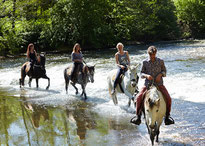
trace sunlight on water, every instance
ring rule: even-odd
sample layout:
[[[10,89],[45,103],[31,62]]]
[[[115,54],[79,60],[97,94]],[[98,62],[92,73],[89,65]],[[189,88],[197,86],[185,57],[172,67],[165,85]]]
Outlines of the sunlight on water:
[[[77,145],[81,143],[88,145],[104,145],[121,145],[125,144],[136,145],[136,140],[144,145],[150,144],[145,125],[143,124],[137,128],[132,128],[136,126],[130,125],[128,127],[129,119],[135,114],[135,108],[132,103],[130,108],[127,106],[128,98],[122,94],[117,94],[119,105],[115,106],[108,93],[107,78],[108,72],[116,67],[114,57],[114,53],[96,52],[95,56],[101,56],[101,53],[104,55],[102,58],[98,57],[92,58],[92,54],[86,54],[90,57],[85,57],[85,61],[90,65],[96,65],[95,72],[95,83],[88,83],[86,90],[88,98],[86,104],[90,105],[89,112],[96,112],[100,118],[97,118],[97,128],[88,128],[85,135],[86,135],[85,141],[80,141],[81,138],[76,134],[77,132],[78,126],[75,120],[76,119],[75,115],[69,114],[68,118],[70,125],[68,126],[71,140],[73,145]],[[201,103],[205,103],[205,41],[197,41],[197,43],[190,43],[156,44],[158,48],[158,56],[164,60],[167,68],[167,77],[163,80],[173,100],[173,108],[172,113],[176,121],[175,128],[171,132],[169,127],[162,126],[161,131],[161,137],[160,141],[165,141],[160,145],[166,145],[166,141],[168,141],[172,144],[180,144],[186,142],[190,142],[189,135],[190,132],[194,126],[194,121],[188,118],[182,119],[179,117],[185,117],[184,113],[187,109],[186,105],[188,105],[193,106],[188,102],[196,103],[197,107],[201,110]],[[83,98],[79,95],[75,95],[75,90],[70,84],[68,90],[68,94],[66,94],[63,72],[65,68],[71,65],[70,58],[67,56],[47,56],[46,72],[51,81],[51,85],[49,90],[45,90],[48,83],[46,79],[39,79],[39,89],[35,89],[36,85],[35,80],[32,81],[32,87],[29,89],[28,82],[28,77],[26,77],[25,87],[20,90],[19,85],[20,71],[21,65],[26,59],[19,60],[21,63],[10,65],[7,69],[5,64],[10,62],[3,61],[3,67],[0,71],[0,87],[6,88],[10,92],[17,97],[26,97],[29,101],[40,105],[44,105],[54,107],[59,107],[62,109],[76,109],[72,106],[76,105],[78,106],[84,103]],[[130,52],[131,64],[137,64],[148,57],[145,50],[140,48],[145,48],[145,46],[131,46],[127,48]],[[205,126],[203,118],[198,121],[198,127],[194,128],[202,128],[195,134],[195,138],[201,139],[200,134],[204,132]],[[18,129],[22,128],[15,123],[14,122],[8,130],[15,129],[17,130],[10,132],[14,135],[22,135],[26,132]],[[144,80],[140,79],[139,82],[139,89],[144,84]],[[122,125],[126,123],[125,128],[121,129],[116,124]],[[104,131],[104,126],[111,127],[108,131]],[[81,87],[77,85],[77,86],[81,94]],[[196,109],[190,108],[190,111],[192,112]],[[187,104],[182,106],[182,101]],[[115,122],[115,125],[112,124],[113,118]],[[186,132],[187,136],[181,136]],[[139,75],[140,66],[137,70]],[[103,124],[103,128],[99,126]],[[189,116],[191,117],[191,112]]]

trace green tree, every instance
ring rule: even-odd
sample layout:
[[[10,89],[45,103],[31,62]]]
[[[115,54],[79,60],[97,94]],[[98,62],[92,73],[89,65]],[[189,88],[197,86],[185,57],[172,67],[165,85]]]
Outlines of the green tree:
[[[77,42],[81,43],[84,47],[95,48],[99,48],[104,47],[104,45],[108,46],[106,45],[112,44],[112,38],[113,34],[111,26],[107,21],[109,13],[110,6],[107,0],[96,0],[92,1],[88,0],[59,0],[52,10],[51,18],[52,20],[53,39],[53,44],[58,44],[56,45],[64,44],[73,45],[73,43]]]
[[[205,1],[203,0],[177,0],[173,1],[175,2],[177,12],[177,16],[179,20],[179,21],[183,27],[184,31],[184,37],[190,37],[201,38],[205,38]]]

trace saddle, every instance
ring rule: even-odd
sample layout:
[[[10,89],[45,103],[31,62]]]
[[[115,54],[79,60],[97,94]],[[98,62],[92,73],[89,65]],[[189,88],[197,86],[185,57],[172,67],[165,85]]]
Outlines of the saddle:
[[[79,70],[75,72],[75,76],[74,77],[73,82],[77,82],[79,79],[83,81],[85,80],[84,76],[86,76],[84,75],[88,73],[88,67],[87,66],[83,66],[83,67],[82,71]],[[67,74],[68,72],[70,75],[72,68],[69,68],[69,70],[67,70]]]
[[[122,73],[118,79],[118,84],[121,84],[124,78],[124,75]],[[113,82],[115,80],[116,76],[117,75],[113,75],[112,80]]]

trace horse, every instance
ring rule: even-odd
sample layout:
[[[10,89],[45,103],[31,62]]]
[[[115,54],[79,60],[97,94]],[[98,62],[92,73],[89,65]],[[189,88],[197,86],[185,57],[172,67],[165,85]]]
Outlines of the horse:
[[[24,82],[26,75],[29,77],[29,87],[31,87],[31,82],[33,78],[36,79],[36,85],[37,89],[39,87],[38,82],[39,78],[49,79],[48,80],[48,87],[47,85],[46,90],[48,90],[50,85],[50,79],[46,74],[45,65],[46,57],[45,59],[45,54],[41,53],[39,56],[40,58],[40,63],[37,65],[38,64],[34,64],[33,68],[33,72],[31,72],[31,66],[30,64],[32,63],[28,62],[24,63],[21,68],[21,78],[19,79],[20,87],[21,89],[21,86],[24,86]]]
[[[109,93],[115,105],[119,104],[118,103],[117,96],[116,97],[117,92],[119,93],[123,93],[129,97],[128,105],[130,108],[131,100],[132,100],[135,106],[134,97],[134,95],[137,91],[138,93],[138,88],[137,84],[138,84],[139,77],[137,73],[137,68],[139,65],[138,63],[137,66],[132,66],[128,67],[128,71],[126,72],[125,73],[123,78],[121,75],[121,83],[118,84],[116,88],[116,92],[113,94],[111,94],[111,92],[114,88],[114,81],[116,76],[117,70],[117,69],[110,71],[107,77],[107,80]]]
[[[145,121],[148,131],[152,145],[154,145],[154,140],[156,135],[156,142],[158,142],[159,135],[160,131],[159,132],[160,126],[161,124],[165,115],[166,111],[166,103],[164,98],[162,94],[157,88],[157,86],[153,85],[151,85],[147,91],[146,90],[144,101],[144,108],[143,112],[145,117]]]
[[[78,93],[78,88],[74,85],[76,84],[80,84],[82,88],[82,91],[81,96],[83,96],[83,94],[86,101],[87,97],[85,89],[88,82],[89,82],[93,83],[94,81],[95,65],[93,66],[84,65],[83,68],[83,75],[84,73],[83,77],[81,72],[77,72],[77,80],[72,81],[71,84],[75,89],[76,91],[76,96]],[[71,79],[71,74],[72,66],[67,67],[64,71],[65,86],[66,92],[67,93],[69,82]]]

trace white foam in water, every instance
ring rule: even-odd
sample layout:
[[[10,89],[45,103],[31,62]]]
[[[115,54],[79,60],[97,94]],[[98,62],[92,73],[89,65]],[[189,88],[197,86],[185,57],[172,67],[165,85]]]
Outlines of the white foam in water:
[[[158,56],[164,60],[167,67],[167,76],[164,80],[165,85],[173,99],[174,98],[196,102],[205,102],[205,94],[204,90],[205,84],[205,63],[204,65],[205,59],[204,60],[205,53],[204,42],[200,43],[189,46],[190,45],[167,46],[158,48]],[[88,98],[88,102],[96,104],[97,111],[105,113],[110,114],[110,111],[114,110],[116,114],[121,113],[119,114],[127,113],[122,109],[125,108],[128,102],[128,97],[122,94],[118,94],[119,106],[114,106],[113,102],[108,93],[107,80],[107,76],[108,72],[116,67],[114,58],[106,59],[100,58],[96,59],[88,58],[90,64],[96,64],[95,77],[95,83],[88,83],[86,90]],[[39,79],[39,88],[37,91],[35,80],[32,81],[32,86],[30,89],[28,86],[28,77],[26,77],[25,88],[26,92],[26,96],[32,97],[36,97],[40,96],[40,98],[36,98],[36,100],[42,100],[47,103],[54,104],[66,104],[66,101],[81,98],[75,95],[75,91],[73,87],[69,84],[68,91],[68,96],[65,91],[65,86],[63,72],[66,67],[72,63],[62,63],[54,64],[51,63],[46,65],[46,70],[51,83],[48,92],[45,89],[48,83],[46,79]],[[0,69],[0,86],[4,87],[8,87],[13,90],[19,93],[19,96],[21,96],[21,91],[19,87],[20,70],[21,66],[8,69]],[[147,58],[146,50],[142,50],[143,54],[135,54],[137,55],[130,54],[131,62],[133,64],[140,63],[143,59]],[[139,88],[141,88],[145,80],[140,79],[139,84]],[[77,85],[79,89],[79,93],[81,93],[81,87]],[[132,105],[131,110],[135,110]]]

